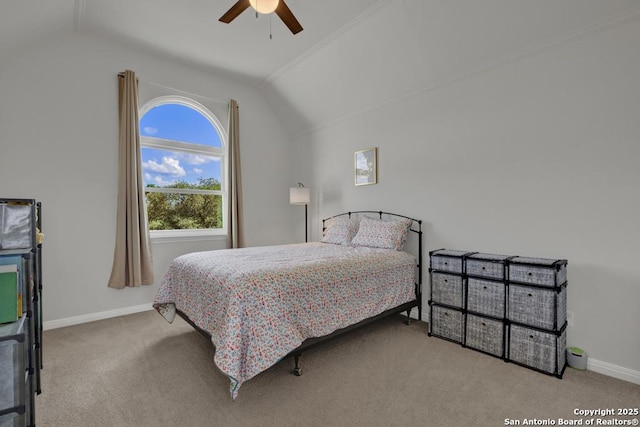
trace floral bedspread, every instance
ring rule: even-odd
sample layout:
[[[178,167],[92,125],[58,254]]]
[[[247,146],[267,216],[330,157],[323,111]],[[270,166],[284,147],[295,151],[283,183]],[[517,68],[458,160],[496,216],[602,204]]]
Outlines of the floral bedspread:
[[[401,251],[346,246],[321,243],[298,244],[196,252],[176,258],[167,271],[154,301],[154,307],[170,322],[174,321],[176,308],[182,311],[197,325],[211,334],[215,349],[214,362],[231,380],[230,390],[234,400],[237,396],[239,387],[246,381],[273,365],[300,345],[306,338],[322,336],[370,317],[414,299],[415,268],[416,262],[413,256]]]

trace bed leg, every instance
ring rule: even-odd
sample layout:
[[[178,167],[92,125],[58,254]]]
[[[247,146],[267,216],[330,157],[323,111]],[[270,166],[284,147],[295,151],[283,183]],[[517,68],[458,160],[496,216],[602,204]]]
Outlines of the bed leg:
[[[411,324],[411,316],[410,318],[411,309],[408,309],[407,311],[407,315],[406,324],[409,325]]]
[[[293,374],[297,376],[301,376],[301,369],[299,366],[299,360],[301,355],[300,354],[296,354],[295,356],[294,354],[294,361],[295,365],[293,370],[292,371]]]

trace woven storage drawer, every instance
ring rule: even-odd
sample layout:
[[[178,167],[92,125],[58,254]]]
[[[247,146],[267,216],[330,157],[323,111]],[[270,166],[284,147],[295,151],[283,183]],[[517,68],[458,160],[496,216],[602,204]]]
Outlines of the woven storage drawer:
[[[464,273],[463,264],[464,256],[473,253],[471,252],[453,250],[441,249],[430,252],[430,266],[431,270],[458,273]]]
[[[491,319],[471,314],[467,314],[466,318],[465,337],[465,346],[475,349],[500,357],[504,357],[504,322],[499,320]]]
[[[550,287],[556,287],[564,284],[567,280],[567,272],[566,270],[567,260],[548,259],[540,258],[515,257],[508,261],[508,281],[526,284],[532,284]]]
[[[566,327],[561,333],[549,332],[545,332],[517,325],[510,325],[509,338],[508,360],[551,374],[561,377],[564,370],[566,359]]]
[[[505,318],[505,284],[501,282],[471,278],[467,278],[467,310],[474,312],[501,319]]]
[[[0,390],[3,394],[0,394],[0,411],[9,407],[18,407],[22,402],[22,398],[24,395],[24,368],[20,365],[24,359],[23,351],[24,347],[23,343],[13,340],[0,341],[0,372],[2,372],[2,378]],[[14,426],[14,424],[6,424],[2,423],[3,419],[0,416],[0,426]]]
[[[498,255],[482,253],[476,253],[467,257],[465,263],[466,274],[470,276],[482,277],[500,280],[505,280],[505,261],[511,257],[503,255]]]
[[[431,272],[431,300],[436,303],[444,304],[460,308],[463,308],[464,300],[464,280],[462,276],[458,275],[434,272]]]
[[[434,304],[431,306],[429,327],[430,335],[432,335],[447,339],[458,343],[462,343],[463,318],[463,314],[461,310],[452,309],[440,306]]]
[[[550,330],[559,330],[566,321],[567,304],[566,285],[559,288],[541,288],[510,284],[508,292],[508,320],[515,322]]]

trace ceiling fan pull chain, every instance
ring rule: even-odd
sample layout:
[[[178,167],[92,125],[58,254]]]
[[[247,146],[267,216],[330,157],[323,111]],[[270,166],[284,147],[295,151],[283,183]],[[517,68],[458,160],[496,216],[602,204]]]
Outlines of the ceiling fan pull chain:
[[[270,40],[272,40],[272,14],[269,14],[269,24],[270,36]]]

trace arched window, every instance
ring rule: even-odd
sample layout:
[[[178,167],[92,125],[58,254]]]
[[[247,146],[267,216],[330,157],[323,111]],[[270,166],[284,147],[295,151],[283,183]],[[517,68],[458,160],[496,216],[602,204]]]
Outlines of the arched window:
[[[207,108],[193,100],[179,96],[164,96],[150,100],[140,110],[141,149],[143,176],[147,205],[148,225],[153,235],[162,230],[169,234],[185,234],[184,230],[201,230],[196,234],[224,234],[226,230],[225,206],[227,199],[226,187],[227,135],[219,120]]]

